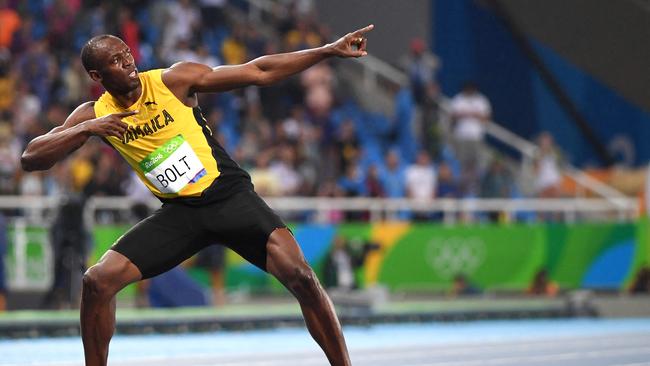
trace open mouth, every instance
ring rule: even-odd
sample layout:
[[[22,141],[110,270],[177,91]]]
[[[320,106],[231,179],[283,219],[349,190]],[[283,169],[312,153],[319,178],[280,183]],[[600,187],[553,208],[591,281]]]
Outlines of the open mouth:
[[[132,79],[136,79],[137,77],[137,69],[134,69],[129,75],[130,78]]]

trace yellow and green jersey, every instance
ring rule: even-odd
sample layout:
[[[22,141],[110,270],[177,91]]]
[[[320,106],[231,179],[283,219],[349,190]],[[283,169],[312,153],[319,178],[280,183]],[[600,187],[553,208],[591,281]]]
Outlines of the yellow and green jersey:
[[[131,106],[125,109],[107,92],[98,99],[94,106],[96,117],[127,111],[140,111],[136,114],[122,119],[130,126],[122,139],[111,137],[105,138],[125,159],[152,193],[163,201],[179,201],[189,203],[200,203],[214,200],[243,189],[252,189],[250,178],[213,138],[212,133],[198,107],[192,108],[185,105],[162,83],[162,68],[138,74],[142,85],[141,97]]]

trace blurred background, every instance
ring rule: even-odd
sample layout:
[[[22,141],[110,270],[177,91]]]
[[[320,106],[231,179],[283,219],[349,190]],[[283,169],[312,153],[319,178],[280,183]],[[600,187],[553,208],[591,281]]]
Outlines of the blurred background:
[[[650,317],[650,242],[645,197],[650,156],[650,75],[647,71],[650,7],[646,1],[420,0],[416,1],[306,0],[196,0],[158,1],[0,0],[0,310],[1,336],[75,334],[81,275],[129,228],[159,205],[114,150],[95,138],[49,171],[28,173],[20,169],[20,155],[29,140],[59,125],[78,104],[98,98],[104,90],[90,80],[80,63],[79,50],[91,36],[107,33],[118,35],[130,46],[140,71],[166,67],[182,59],[214,66],[243,63],[262,55],[320,46],[367,24],[376,24],[368,39],[369,56],[358,60],[329,59],[275,86],[199,96],[201,108],[220,143],[250,173],[258,193],[289,222],[307,258],[330,293],[345,323],[545,317]],[[117,299],[125,319],[118,331],[140,332],[167,326],[174,329],[246,328],[300,322],[292,299],[279,283],[229,251],[213,247],[159,278],[125,289]],[[165,314],[166,323],[150,308],[193,308]],[[223,315],[242,316],[239,323]],[[269,314],[262,321],[249,315]],[[43,320],[59,319],[55,326]]]

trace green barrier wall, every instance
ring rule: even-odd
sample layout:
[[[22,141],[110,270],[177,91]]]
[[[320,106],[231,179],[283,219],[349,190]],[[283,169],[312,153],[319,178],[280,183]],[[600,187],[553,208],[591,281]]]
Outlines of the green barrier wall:
[[[357,278],[363,286],[382,284],[393,290],[425,289],[448,290],[454,275],[464,273],[474,285],[483,289],[499,289],[522,290],[527,288],[535,272],[541,268],[548,268],[551,278],[563,288],[588,288],[621,289],[627,285],[640,265],[650,263],[648,222],[644,219],[636,223],[503,225],[445,226],[434,224],[389,223],[326,225],[292,225],[292,229],[302,247],[307,259],[321,276],[333,239],[338,236],[357,242],[370,242],[378,244],[380,249],[369,255],[363,268],[358,271]],[[231,289],[241,288],[276,291],[282,287],[260,270],[249,264],[232,252],[227,253],[226,285]],[[90,260],[93,264],[128,227],[123,226],[97,226],[94,231],[95,250]],[[31,235],[27,250],[31,271],[37,268],[42,251],[32,243],[40,237]],[[7,258],[9,271],[14,271],[13,260],[16,254],[10,249],[14,231],[10,229],[10,247]],[[191,270],[192,276],[207,286],[208,278],[201,270]],[[44,237],[42,228],[29,227],[27,231]]]

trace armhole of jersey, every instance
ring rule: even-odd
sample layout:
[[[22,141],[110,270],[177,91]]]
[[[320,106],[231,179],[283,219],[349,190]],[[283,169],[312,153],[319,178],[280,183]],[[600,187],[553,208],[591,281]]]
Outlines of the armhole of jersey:
[[[102,95],[93,105],[93,110],[95,114],[95,118],[103,117],[106,113],[105,108],[106,110],[105,104],[102,100]]]
[[[108,146],[114,150],[117,151],[117,150],[106,138],[102,136],[102,137],[99,138]]]

